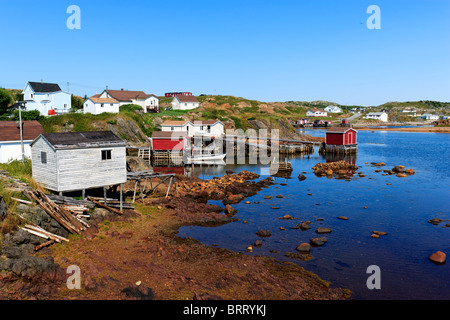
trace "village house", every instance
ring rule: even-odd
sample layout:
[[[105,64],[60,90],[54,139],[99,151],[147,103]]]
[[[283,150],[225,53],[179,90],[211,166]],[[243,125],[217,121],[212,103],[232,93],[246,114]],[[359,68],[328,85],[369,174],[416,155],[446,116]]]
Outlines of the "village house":
[[[12,121],[0,121],[0,163],[5,163],[14,160],[22,160],[22,146],[20,136],[20,126],[18,122]],[[24,155],[27,159],[31,157],[31,151],[30,144],[37,136],[43,133],[43,126],[37,121],[22,121],[22,137],[24,149]]]
[[[86,113],[90,113],[95,115],[107,112],[112,113],[119,113],[119,101],[113,98],[99,98],[91,97],[86,100],[83,105],[83,112]]]
[[[341,108],[337,106],[330,106],[332,105],[328,106],[324,109],[326,112],[333,113],[341,113],[343,112],[342,108]]]
[[[34,82],[29,81],[22,92],[24,97],[26,111],[37,110],[39,111],[41,115],[50,115],[66,113],[70,111],[71,107],[71,93],[62,90],[59,85],[54,83]]]
[[[172,109],[175,110],[187,110],[194,109],[199,107],[199,103],[198,99],[194,96],[190,95],[176,95],[173,97],[172,104]]]
[[[432,114],[428,113],[426,113],[422,115],[421,118],[427,120],[439,120],[439,116],[437,115]]]
[[[371,119],[378,120],[383,122],[387,122],[388,120],[388,114],[385,112],[370,112],[369,114],[368,112],[364,118],[367,119]]]
[[[221,121],[217,120],[210,120],[202,121],[196,120],[192,122],[190,121],[173,121],[169,120],[161,123],[161,131],[180,131],[185,132],[189,137],[193,137],[195,135],[204,135],[218,137],[224,135],[224,125]]]
[[[141,106],[146,113],[155,112],[159,112],[159,99],[155,95],[151,94],[147,94],[142,91],[131,91],[122,89],[120,90],[112,90],[106,89],[101,93],[92,97],[99,98],[112,98],[118,101],[120,106],[128,104],[133,104]]]
[[[77,132],[49,133],[41,134],[31,143],[32,177],[46,188],[53,191],[61,192],[84,190],[122,184],[127,181],[126,150],[126,142],[110,131],[90,131],[88,132]]]
[[[313,108],[314,109],[310,109],[306,112],[306,116],[309,117],[325,117],[327,116],[327,112],[324,110]]]

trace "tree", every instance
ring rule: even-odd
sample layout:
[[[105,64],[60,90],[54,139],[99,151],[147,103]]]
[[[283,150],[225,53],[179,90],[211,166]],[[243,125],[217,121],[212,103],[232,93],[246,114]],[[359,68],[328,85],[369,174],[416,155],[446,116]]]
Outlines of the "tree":
[[[5,89],[0,87],[0,115],[7,113],[8,108],[12,105],[14,101],[10,93]]]
[[[71,97],[71,101],[72,109],[76,110],[84,108],[83,107],[83,99],[81,97],[77,96],[74,96],[72,93]]]

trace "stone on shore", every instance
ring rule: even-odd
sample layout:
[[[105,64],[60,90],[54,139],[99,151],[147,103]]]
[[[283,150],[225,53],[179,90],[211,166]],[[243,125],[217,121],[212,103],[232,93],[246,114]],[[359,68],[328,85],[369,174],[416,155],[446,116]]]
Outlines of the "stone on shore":
[[[234,208],[228,204],[225,207],[225,214],[228,216],[232,216],[236,214],[238,210]]]

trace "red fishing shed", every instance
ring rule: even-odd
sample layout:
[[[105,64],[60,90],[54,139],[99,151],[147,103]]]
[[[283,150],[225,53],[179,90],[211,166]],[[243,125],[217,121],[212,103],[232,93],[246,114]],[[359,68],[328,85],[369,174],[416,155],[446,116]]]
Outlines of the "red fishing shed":
[[[353,129],[354,128],[338,127],[332,127],[326,131],[326,138],[325,143],[328,145],[356,145],[357,143],[357,130]]]
[[[186,132],[178,131],[157,131],[152,133],[152,149],[155,151],[184,151],[188,145],[188,141],[186,137]]]

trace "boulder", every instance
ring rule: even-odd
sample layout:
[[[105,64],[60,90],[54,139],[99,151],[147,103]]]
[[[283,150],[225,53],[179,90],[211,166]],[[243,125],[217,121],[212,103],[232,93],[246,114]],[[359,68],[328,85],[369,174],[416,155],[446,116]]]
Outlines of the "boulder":
[[[236,214],[238,210],[234,208],[228,204],[225,207],[225,211],[224,211],[227,216],[232,216]]]
[[[302,174],[299,174],[298,177],[299,180],[302,181],[306,179],[306,176]]]
[[[399,166],[395,166],[392,170],[393,172],[398,173],[403,173],[405,171],[405,167],[402,165],[397,165]]]
[[[415,174],[415,171],[412,169],[407,169],[406,168],[405,173],[409,175]]]
[[[377,162],[379,163],[372,162],[371,164],[375,166],[385,166],[385,163],[383,162]]]
[[[293,220],[294,218],[288,214],[284,215],[284,216],[279,218],[279,219],[288,220]]]
[[[332,230],[330,228],[320,227],[317,230],[316,228],[316,233],[320,234],[327,233],[331,233]]]
[[[260,230],[256,232],[256,236],[257,235],[261,237],[270,237],[272,235],[270,230]]]
[[[436,252],[432,254],[429,256],[429,260],[430,260],[435,263],[440,264],[444,264],[446,261],[446,254],[440,251],[436,251]]]
[[[300,226],[300,229],[303,231],[309,230],[311,228],[309,224],[311,223],[308,222],[302,222]]]
[[[0,221],[1,221],[6,218],[7,214],[7,207],[3,197],[0,194]]]
[[[297,246],[296,250],[300,252],[301,253],[309,253],[311,250],[311,245],[307,243],[301,243],[301,244]]]
[[[314,246],[320,246],[324,245],[327,241],[327,238],[325,237],[321,237],[317,238],[311,238],[310,240],[310,244]]]
[[[348,217],[344,216],[339,216],[336,218],[343,220],[348,220]]]

